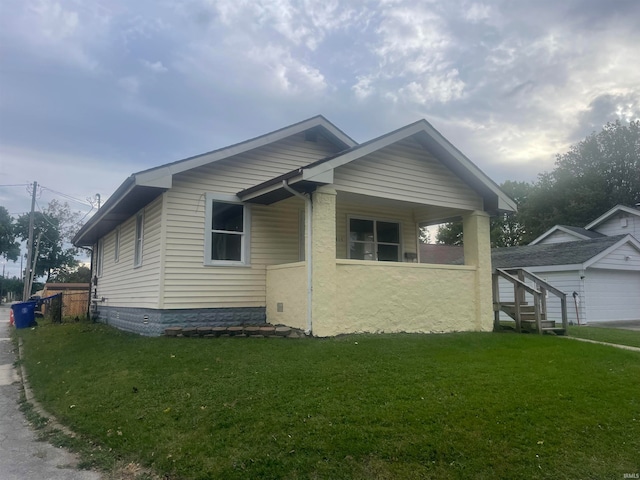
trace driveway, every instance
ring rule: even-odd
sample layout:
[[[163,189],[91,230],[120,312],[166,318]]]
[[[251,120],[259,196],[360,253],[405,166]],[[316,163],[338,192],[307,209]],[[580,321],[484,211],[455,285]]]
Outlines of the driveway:
[[[21,389],[20,379],[13,365],[16,360],[16,355],[10,338],[9,307],[3,304],[0,308],[0,479],[5,480],[26,480],[30,479],[63,480],[100,480],[100,475],[94,472],[77,470],[71,467],[77,462],[74,455],[62,449],[37,440],[35,434],[19,409],[18,403]]]

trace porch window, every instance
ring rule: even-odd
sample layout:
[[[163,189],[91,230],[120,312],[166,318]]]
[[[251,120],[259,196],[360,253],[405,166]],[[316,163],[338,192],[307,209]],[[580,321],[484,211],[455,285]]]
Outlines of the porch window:
[[[205,263],[209,265],[232,264],[247,264],[247,253],[249,221],[248,209],[241,203],[218,198],[211,196],[207,196],[207,229]]]
[[[349,218],[349,258],[353,259],[387,261],[400,261],[400,224],[395,222],[355,218]]]

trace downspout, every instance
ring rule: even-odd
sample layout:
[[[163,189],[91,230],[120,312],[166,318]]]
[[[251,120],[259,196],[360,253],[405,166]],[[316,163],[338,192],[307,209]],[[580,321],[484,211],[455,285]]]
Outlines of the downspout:
[[[295,196],[304,200],[305,204],[306,242],[305,257],[307,268],[307,328],[305,333],[308,335],[312,335],[312,329],[313,325],[312,318],[312,294],[313,290],[312,279],[313,268],[312,255],[312,213],[313,207],[310,195],[304,195],[290,187],[286,179],[281,182],[284,189]]]

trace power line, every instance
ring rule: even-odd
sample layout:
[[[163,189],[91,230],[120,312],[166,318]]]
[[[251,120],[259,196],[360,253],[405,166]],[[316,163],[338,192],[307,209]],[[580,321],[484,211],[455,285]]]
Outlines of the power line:
[[[80,204],[89,206],[93,207],[93,205],[92,205],[86,201],[78,199],[69,195],[52,189],[41,185],[41,189],[49,191],[64,198],[74,201]]]
[[[6,184],[4,185],[0,185],[0,188],[11,187],[23,187],[31,185],[29,184]]]

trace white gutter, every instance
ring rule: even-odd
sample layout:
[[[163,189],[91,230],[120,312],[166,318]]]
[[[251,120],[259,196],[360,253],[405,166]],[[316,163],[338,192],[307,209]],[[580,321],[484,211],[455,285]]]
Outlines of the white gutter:
[[[312,294],[313,290],[312,285],[312,276],[313,270],[312,263],[312,213],[313,207],[310,195],[304,195],[290,187],[287,182],[287,180],[283,180],[282,185],[284,189],[295,196],[304,200],[305,206],[306,240],[305,257],[307,268],[307,328],[305,332],[308,336],[312,334]]]

